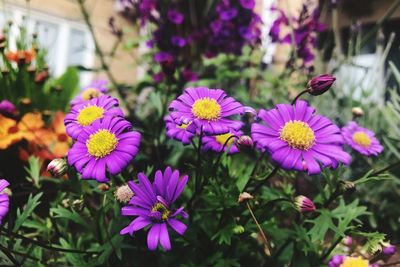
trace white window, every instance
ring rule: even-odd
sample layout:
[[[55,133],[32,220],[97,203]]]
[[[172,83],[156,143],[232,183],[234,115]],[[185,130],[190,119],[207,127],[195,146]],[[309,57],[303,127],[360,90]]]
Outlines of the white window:
[[[18,25],[25,25],[29,34],[38,33],[38,40],[40,48],[46,51],[46,60],[50,68],[50,72],[56,76],[62,75],[68,66],[75,66],[79,65],[88,68],[93,67],[95,54],[94,45],[89,31],[84,23],[79,22],[62,18],[45,13],[26,9],[21,7],[10,4],[6,4],[0,7],[0,28],[4,27],[8,20],[12,20],[14,24],[12,28],[10,39],[12,45],[18,35]],[[81,72],[80,79],[82,84],[89,83],[91,78],[91,72]],[[15,44],[10,47],[15,50]]]

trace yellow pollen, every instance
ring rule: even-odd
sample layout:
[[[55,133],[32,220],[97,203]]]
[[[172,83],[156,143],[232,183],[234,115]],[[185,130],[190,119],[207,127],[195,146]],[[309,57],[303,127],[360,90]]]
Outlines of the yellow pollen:
[[[151,211],[153,212],[157,212],[157,211],[161,213],[162,219],[163,220],[165,221],[166,220],[169,218],[171,212],[161,203],[159,202],[157,203],[153,206],[153,207]]]
[[[228,139],[229,139],[229,140],[226,145],[226,147],[228,147],[233,143],[234,139],[235,138],[229,138],[233,136],[233,134],[229,133],[225,133],[227,134],[223,134],[215,136],[216,141],[223,146]]]
[[[368,261],[363,259],[360,257],[346,257],[344,261],[340,266],[341,267],[368,267],[369,265]]]
[[[82,126],[87,126],[94,122],[97,119],[102,118],[105,110],[101,107],[99,107],[95,105],[91,106],[88,106],[79,111],[79,113],[77,117],[77,122]]]
[[[221,107],[217,102],[216,100],[208,97],[204,97],[204,98],[197,99],[194,103],[192,107],[192,112],[194,116],[200,119],[209,120],[214,120],[218,119],[221,112]]]
[[[95,88],[89,88],[85,90],[84,90],[81,95],[82,99],[87,101],[88,100],[99,97],[99,96],[103,94],[97,89]]]
[[[96,157],[96,158],[100,158],[104,157],[112,152],[116,147],[118,143],[118,139],[116,138],[115,134],[110,132],[110,131],[103,129],[102,129],[93,134],[90,135],[88,140],[86,142],[86,146],[90,155]]]
[[[369,136],[365,133],[361,131],[357,131],[359,132],[355,132],[352,137],[353,141],[359,145],[365,148],[368,148],[371,144],[371,140]]]
[[[182,129],[186,130],[187,128],[192,122],[190,122],[187,124],[182,123],[181,125],[177,125],[176,128]]]
[[[280,139],[284,141],[291,147],[295,149],[306,150],[310,149],[313,146],[315,139],[314,131],[310,128],[308,124],[304,122],[296,120],[286,122],[282,129],[280,131]]]

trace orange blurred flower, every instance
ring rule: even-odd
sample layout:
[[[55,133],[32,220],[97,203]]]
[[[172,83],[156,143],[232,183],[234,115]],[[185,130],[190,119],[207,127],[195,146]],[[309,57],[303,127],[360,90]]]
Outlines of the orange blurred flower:
[[[15,120],[6,117],[2,115],[0,115],[0,149],[6,149],[13,144],[21,140],[23,138],[22,137],[19,133],[17,123]]]
[[[9,61],[12,61],[18,63],[22,62],[23,63],[29,63],[35,58],[36,54],[36,52],[32,49],[28,49],[30,50],[17,50],[16,52],[10,51],[6,52],[6,56]]]

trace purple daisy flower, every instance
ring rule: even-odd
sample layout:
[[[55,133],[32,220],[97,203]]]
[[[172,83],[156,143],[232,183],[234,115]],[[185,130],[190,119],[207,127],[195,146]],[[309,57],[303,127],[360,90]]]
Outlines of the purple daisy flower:
[[[180,12],[176,10],[172,9],[170,9],[167,14],[168,18],[171,23],[176,24],[178,25],[183,23],[184,17],[184,15]]]
[[[94,98],[100,97],[101,95],[105,94],[108,90],[107,86],[109,81],[105,80],[99,79],[98,80],[94,80],[87,86],[82,89],[81,93],[77,96],[71,101],[71,105],[74,105],[83,103]]]
[[[253,9],[255,5],[255,1],[253,0],[240,0],[240,4],[243,8],[251,10]]]
[[[343,138],[340,133],[340,129],[328,119],[322,116],[314,114],[315,109],[309,106],[307,102],[300,100],[294,105],[284,104],[279,104],[273,109],[267,111],[262,109],[258,115],[265,124],[253,123],[251,128],[252,138],[257,144],[256,148],[263,148],[268,150],[272,155],[272,159],[279,164],[282,168],[290,170],[307,171],[309,175],[314,174],[318,174],[322,171],[318,162],[324,167],[336,168],[340,162],[347,165],[351,160],[351,156],[343,150],[342,146],[344,142]]]
[[[183,47],[187,44],[185,43],[187,43],[185,38],[178,36],[172,36],[171,38],[171,42],[174,46]]]
[[[131,131],[132,125],[122,117],[107,116],[93,122],[91,126],[83,128],[82,132],[68,153],[68,163],[76,168],[78,172],[82,174],[82,179],[95,179],[99,182],[107,182],[106,171],[113,175],[120,173],[129,163],[137,153],[139,149],[140,139],[140,133]]]
[[[176,218],[177,216],[188,217],[187,213],[182,208],[176,209],[171,208],[173,204],[183,191],[188,180],[187,174],[181,178],[178,170],[173,170],[168,166],[163,173],[159,170],[156,172],[153,184],[151,184],[148,178],[142,173],[138,174],[139,185],[131,181],[127,183],[135,194],[129,202],[129,205],[122,208],[121,212],[123,216],[137,216],[129,225],[120,231],[121,235],[128,234],[133,235],[133,233],[150,225],[150,229],[147,236],[147,245],[150,250],[155,250],[159,242],[165,250],[171,250],[171,245],[167,226],[171,227],[174,231],[181,235],[185,233],[187,226]]]
[[[350,121],[346,126],[342,128],[342,134],[346,142],[350,147],[363,155],[368,156],[375,156],[381,153],[384,149],[380,142],[376,139],[375,134],[371,131],[365,128],[361,127],[354,121]]]
[[[81,104],[73,106],[69,114],[66,115],[64,122],[66,129],[67,134],[73,138],[73,139],[77,139],[79,135],[85,127],[89,126],[95,121],[106,116],[119,116],[123,117],[124,115],[122,111],[119,107],[118,100],[110,96],[104,95],[97,98],[92,99]]]
[[[228,154],[232,154],[240,152],[239,151],[236,141],[243,135],[243,131],[235,131],[231,130],[230,132],[223,134],[212,136],[206,136],[202,138],[204,152],[205,151],[212,150],[219,153],[222,149],[224,147],[224,152],[228,150]],[[225,142],[226,144],[225,148],[224,146]]]
[[[171,112],[171,117],[176,123],[181,124],[182,121],[191,122],[187,128],[187,131],[200,133],[201,129],[207,135],[214,135],[226,133],[232,130],[238,130],[243,126],[242,122],[229,119],[227,118],[231,116],[244,113],[245,109],[241,104],[231,97],[228,97],[224,91],[220,89],[211,89],[204,87],[198,87],[194,88],[187,88],[182,95],[181,95],[169,105],[169,109]]]
[[[190,123],[190,122],[186,124],[182,122],[181,124],[177,124],[169,115],[164,118],[164,120],[166,124],[166,132],[167,136],[176,140],[180,141],[185,145],[186,145],[190,144],[190,140],[194,135],[193,133],[186,130]]]
[[[9,196],[8,194],[3,192],[9,184],[7,180],[3,179],[0,179],[0,223],[1,225],[2,221],[7,214],[9,210]]]

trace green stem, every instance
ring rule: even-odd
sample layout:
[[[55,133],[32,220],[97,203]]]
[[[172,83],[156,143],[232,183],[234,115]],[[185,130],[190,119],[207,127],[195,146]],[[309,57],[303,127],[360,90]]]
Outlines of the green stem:
[[[4,228],[0,230],[0,232],[9,237],[13,237],[18,238],[31,243],[37,245],[46,249],[62,252],[72,253],[89,254],[98,254],[101,252],[90,251],[86,251],[71,249],[66,249],[47,245],[41,242],[24,236],[13,232],[9,232],[8,233],[7,228]]]
[[[229,141],[233,138],[238,138],[237,136],[233,135],[229,137],[224,143],[222,148],[219,153],[218,157],[215,163],[213,169],[215,170],[215,174],[216,173],[218,165],[225,151],[225,149]]]
[[[338,244],[342,241],[343,237],[341,236],[339,236],[339,237],[329,248],[326,252],[321,255],[320,260],[321,263],[326,259]]]
[[[309,92],[309,89],[307,89],[303,91],[298,94],[291,103],[291,105],[294,105],[301,95],[302,96],[304,94]]]
[[[248,186],[249,185],[251,180],[255,174],[261,161],[265,154],[265,152],[261,153],[255,164],[248,180],[243,190],[244,192],[245,190]]]
[[[273,176],[277,173],[280,168],[281,167],[277,166],[271,171],[271,173],[259,182],[255,187],[253,191],[253,194],[255,194],[265,183],[266,182]]]
[[[20,264],[14,257],[7,248],[1,245],[0,244],[0,249],[8,258],[15,266],[21,266]]]
[[[393,163],[381,169],[376,171],[369,175],[371,177],[376,176],[385,172],[399,165],[400,165],[400,160],[398,161]]]

